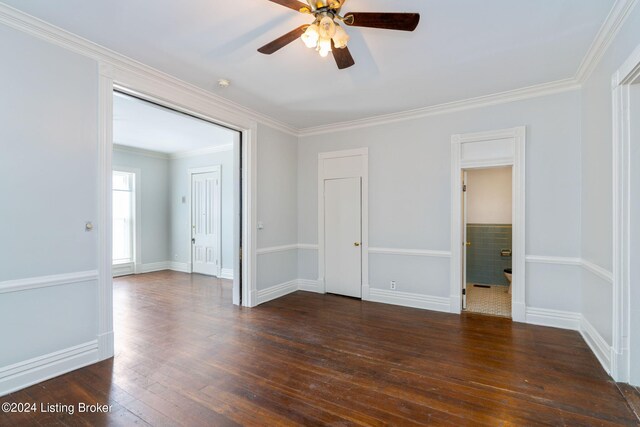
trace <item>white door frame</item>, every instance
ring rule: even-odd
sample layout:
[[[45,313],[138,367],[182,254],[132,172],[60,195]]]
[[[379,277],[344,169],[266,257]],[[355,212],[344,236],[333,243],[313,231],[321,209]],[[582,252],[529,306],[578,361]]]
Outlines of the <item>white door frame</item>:
[[[98,198],[97,244],[98,248],[98,351],[100,361],[114,356],[113,321],[113,298],[111,226],[111,183],[113,136],[113,89],[144,99],[169,106],[176,110],[220,124],[241,133],[241,143],[234,144],[234,159],[242,161],[242,200],[240,200],[240,173],[234,179],[234,267],[233,304],[240,304],[240,292],[242,292],[242,305],[252,307],[257,304],[256,271],[256,235],[257,215],[256,210],[257,166],[256,149],[258,123],[247,115],[235,112],[227,106],[226,101],[195,87],[152,71],[143,72],[127,63],[114,61],[99,61],[98,90],[98,139],[97,178],[99,191]],[[242,228],[242,254],[240,254],[240,224]]]
[[[361,215],[362,239],[361,243],[362,251],[361,271],[362,283],[362,300],[369,300],[369,281],[368,262],[369,248],[368,215],[368,148],[364,148],[318,153],[318,160],[318,276],[319,293],[326,293],[325,272],[325,214],[324,191],[324,179],[360,177],[362,182],[361,199],[362,206]],[[358,157],[360,158],[359,169],[356,173],[348,170],[331,172],[324,169],[324,161],[328,159],[344,159]]]
[[[467,307],[467,296],[468,292],[467,287],[467,269],[468,247],[466,243],[468,240],[467,230],[468,214],[468,196],[466,191],[463,191],[461,196],[462,200],[462,212],[463,210],[462,218],[463,218],[461,230],[462,236],[462,240],[464,243],[462,250],[462,262],[461,266],[462,274],[462,287],[463,291],[462,300],[462,308],[464,311]],[[462,172],[462,184],[463,186],[467,185],[468,179],[467,171],[466,170]]]
[[[216,272],[216,277],[220,278],[222,266],[221,249],[222,251],[221,234],[221,198],[222,180],[221,165],[213,165],[204,167],[188,168],[188,185],[187,204],[189,207],[188,235],[189,243],[189,264],[188,269],[190,273],[193,273],[193,247],[192,243],[193,231],[192,181],[194,174],[217,172],[219,181],[217,190],[214,195],[214,204],[215,214],[218,220],[214,223],[215,233],[217,237],[216,244],[216,261],[217,265]]]
[[[142,183],[141,169],[115,165],[113,165],[112,171],[119,171],[133,173],[135,178],[134,181],[134,196],[135,198],[134,203],[135,207],[134,232],[134,242],[133,246],[134,250],[134,254],[133,271],[130,273],[139,274],[142,268],[142,240],[141,233],[142,227],[140,226],[141,216],[141,181]]]
[[[461,195],[462,175],[464,170],[508,166],[512,166],[512,184],[513,250],[512,265],[513,271],[512,292],[512,320],[519,322],[526,322],[525,277],[525,150],[526,128],[523,126],[507,129],[477,133],[453,135],[451,139],[451,210],[452,214],[451,229],[451,253],[450,312],[461,314],[462,298],[462,229],[463,216]]]
[[[612,77],[613,117],[613,303],[613,323],[611,357],[611,375],[617,382],[630,382],[630,376],[630,276],[631,257],[630,248],[631,220],[630,216],[631,196],[631,167],[640,167],[640,165],[631,165],[630,159],[631,145],[630,122],[631,118],[630,103],[630,85],[640,83],[640,47],[639,45]]]

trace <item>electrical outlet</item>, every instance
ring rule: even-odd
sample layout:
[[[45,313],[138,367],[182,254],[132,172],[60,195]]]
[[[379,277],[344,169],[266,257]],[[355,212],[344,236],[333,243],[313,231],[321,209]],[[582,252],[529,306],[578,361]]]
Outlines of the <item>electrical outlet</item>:
[[[396,290],[396,283],[395,281],[391,281],[390,284],[390,289],[392,290]]]

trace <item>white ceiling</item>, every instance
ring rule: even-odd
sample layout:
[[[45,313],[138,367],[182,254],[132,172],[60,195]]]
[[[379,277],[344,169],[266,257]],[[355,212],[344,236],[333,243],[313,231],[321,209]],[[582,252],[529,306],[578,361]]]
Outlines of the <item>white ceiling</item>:
[[[173,153],[197,150],[212,147],[233,144],[237,132],[225,128],[163,107],[121,94],[114,94],[114,113],[113,136],[115,144],[127,146],[164,153]]]
[[[98,1],[76,0],[2,0],[7,4],[90,40],[293,126],[302,128],[396,112],[491,94],[573,77],[615,0],[352,0],[348,0],[343,11],[375,11],[420,12],[421,20],[417,30],[411,33],[348,27],[351,40],[349,47],[356,61],[355,67],[338,71],[331,56],[324,59],[297,41],[271,56],[260,55],[255,49],[308,21],[310,17],[265,0],[238,0],[228,1],[194,0],[183,2],[172,0],[120,0]],[[220,77],[231,79],[233,85],[224,91],[216,86]]]

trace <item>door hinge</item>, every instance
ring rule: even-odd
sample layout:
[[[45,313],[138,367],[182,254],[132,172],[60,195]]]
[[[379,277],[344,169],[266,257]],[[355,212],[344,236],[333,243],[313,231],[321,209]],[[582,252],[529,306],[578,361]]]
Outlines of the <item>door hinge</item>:
[[[463,184],[462,189],[463,192],[466,192],[467,190],[467,185],[465,184]]]
[[[462,290],[462,295],[466,295],[466,290],[464,287]]]

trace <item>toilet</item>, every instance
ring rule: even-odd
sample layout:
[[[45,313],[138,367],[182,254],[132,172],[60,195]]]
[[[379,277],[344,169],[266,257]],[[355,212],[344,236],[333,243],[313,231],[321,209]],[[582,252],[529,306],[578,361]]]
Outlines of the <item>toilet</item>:
[[[512,268],[508,268],[504,269],[504,274],[507,279],[509,283],[509,286],[508,293],[511,294],[512,273]]]

